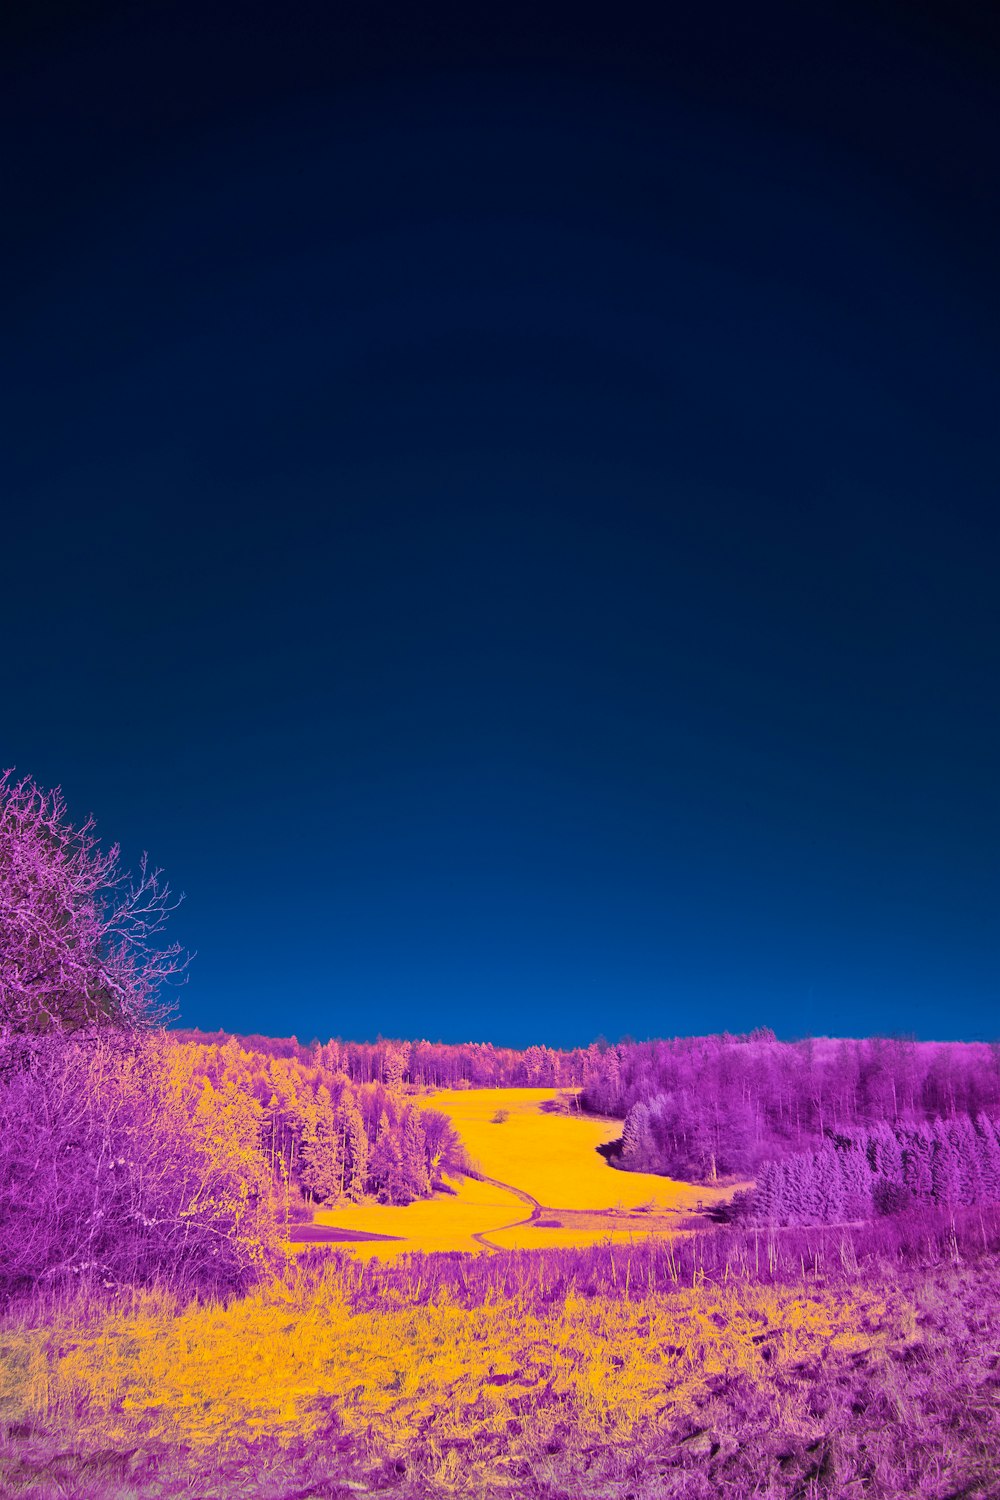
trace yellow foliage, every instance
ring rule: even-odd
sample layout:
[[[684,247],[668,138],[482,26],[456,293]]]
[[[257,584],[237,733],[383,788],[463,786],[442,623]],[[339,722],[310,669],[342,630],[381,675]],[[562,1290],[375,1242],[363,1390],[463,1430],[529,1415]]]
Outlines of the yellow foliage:
[[[672,1426],[704,1396],[712,1376],[741,1374],[761,1384],[830,1348],[881,1348],[904,1332],[910,1311],[905,1303],[856,1289],[819,1291],[812,1297],[750,1284],[651,1294],[638,1301],[570,1293],[541,1312],[516,1298],[466,1309],[443,1293],[430,1305],[389,1304],[374,1311],[351,1312],[336,1266],[228,1305],[193,1305],[177,1311],[151,1294],[129,1312],[96,1314],[72,1325],[8,1331],[0,1355],[0,1398],[8,1419],[38,1419],[73,1430],[82,1453],[112,1442],[163,1442],[190,1447],[195,1471],[199,1452],[263,1434],[280,1445],[327,1432],[332,1414],[346,1433],[364,1434],[371,1453],[411,1456],[418,1438],[435,1484],[449,1480],[448,1460],[432,1445],[476,1433],[521,1431],[515,1419],[530,1410],[532,1445],[557,1421],[585,1434],[599,1430],[611,1441],[627,1441],[636,1424]],[[514,1436],[479,1459],[465,1486],[498,1481],[518,1442]]]

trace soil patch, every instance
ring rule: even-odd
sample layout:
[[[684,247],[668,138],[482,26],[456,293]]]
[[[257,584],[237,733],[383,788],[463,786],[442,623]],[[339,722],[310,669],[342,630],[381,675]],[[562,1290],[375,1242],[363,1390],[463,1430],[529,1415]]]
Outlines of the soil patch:
[[[399,1241],[401,1237],[332,1226],[309,1224],[290,1226],[288,1233],[288,1241],[294,1243],[345,1243],[367,1241]]]

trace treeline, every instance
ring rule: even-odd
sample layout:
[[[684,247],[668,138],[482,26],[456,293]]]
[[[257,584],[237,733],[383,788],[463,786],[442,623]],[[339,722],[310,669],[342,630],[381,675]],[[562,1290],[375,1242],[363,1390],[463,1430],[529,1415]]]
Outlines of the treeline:
[[[752,1224],[799,1225],[839,1224],[933,1206],[944,1211],[1000,1203],[1000,1123],[982,1113],[909,1125],[881,1125],[865,1131],[843,1134],[832,1132],[821,1147],[763,1164],[755,1189],[733,1196],[732,1217]]]
[[[419,1108],[403,1096],[401,1078],[390,1068],[386,1082],[355,1083],[344,1072],[330,1069],[331,1053],[327,1048],[273,1054],[242,1045],[232,1036],[221,1042],[187,1041],[172,1036],[174,1066],[186,1075],[188,1092],[199,1094],[197,1107],[213,1111],[219,1103],[242,1116],[274,1183],[291,1183],[310,1202],[359,1201],[370,1194],[382,1201],[401,1205],[429,1195],[445,1174],[463,1171],[468,1165],[459,1137],[447,1117],[439,1111]]]
[[[895,1038],[779,1042],[769,1030],[748,1034],[624,1043],[587,1056],[582,1104],[587,1109],[624,1118],[621,1150],[616,1164],[628,1170],[650,1171],[691,1180],[755,1176],[763,1162],[817,1146],[831,1130],[843,1133],[879,1123],[912,1125],[937,1119],[1000,1113],[1000,1048],[995,1044],[925,1043]]]
[[[346,1042],[340,1039],[302,1044],[295,1038],[271,1038],[256,1034],[208,1033],[192,1028],[172,1032],[181,1041],[220,1046],[231,1039],[248,1051],[266,1057],[294,1060],[306,1065],[317,1064],[332,1073],[344,1074],[354,1084],[380,1083],[390,1088],[403,1084],[431,1088],[480,1087],[570,1087],[583,1085],[591,1057],[597,1054],[597,1048],[564,1051],[536,1045],[521,1050],[484,1043],[451,1044],[382,1039],[372,1043]]]

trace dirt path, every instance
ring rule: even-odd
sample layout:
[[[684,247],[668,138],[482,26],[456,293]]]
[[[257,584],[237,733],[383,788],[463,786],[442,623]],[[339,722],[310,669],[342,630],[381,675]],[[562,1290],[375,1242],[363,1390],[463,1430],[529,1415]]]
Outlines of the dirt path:
[[[530,1215],[506,1225],[493,1227],[488,1233],[493,1234],[538,1223],[543,1214],[558,1215],[562,1221],[578,1218],[589,1211],[546,1208],[533,1196],[525,1190],[477,1172],[473,1174],[477,1179],[510,1194],[531,1207]],[[688,1232],[707,1223],[703,1215],[698,1214],[692,1218],[684,1218],[679,1211],[667,1211],[659,1222],[644,1219],[633,1224],[632,1219],[624,1227],[649,1232]],[[470,1232],[470,1238],[490,1251],[498,1252],[510,1248],[493,1242],[486,1232]],[[605,1229],[610,1210],[593,1210],[592,1217],[603,1221],[599,1227]],[[606,1226],[613,1229],[616,1223],[612,1222]]]
[[[477,1179],[511,1194],[523,1202],[531,1206],[532,1212],[528,1217],[493,1229],[492,1233],[502,1232],[508,1229],[529,1225],[537,1220],[542,1211],[542,1206],[538,1200],[524,1190],[479,1173],[474,1173]],[[470,1237],[485,1248],[498,1253],[505,1248],[491,1241],[485,1234],[473,1232]]]

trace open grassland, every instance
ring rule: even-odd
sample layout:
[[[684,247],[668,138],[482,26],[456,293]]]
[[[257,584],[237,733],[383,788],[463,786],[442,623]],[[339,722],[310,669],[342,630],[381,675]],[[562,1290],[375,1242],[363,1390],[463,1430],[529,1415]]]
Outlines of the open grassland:
[[[616,1172],[597,1149],[620,1137],[622,1121],[558,1111],[559,1093],[552,1089],[471,1089],[440,1090],[417,1101],[448,1115],[458,1131],[471,1158],[486,1175],[518,1186],[547,1208],[590,1209],[632,1208],[651,1203],[666,1209],[692,1208],[699,1199],[706,1202],[728,1195],[717,1189],[695,1187],[652,1174]],[[503,1123],[492,1123],[498,1112],[508,1112]]]
[[[589,1117],[567,1107],[575,1096],[548,1088],[442,1090],[418,1097],[419,1105],[446,1113],[458,1131],[474,1166],[493,1182],[464,1178],[449,1179],[451,1191],[401,1207],[371,1203],[341,1205],[317,1212],[314,1222],[323,1227],[394,1236],[394,1240],[353,1242],[349,1247],[355,1256],[389,1261],[410,1250],[481,1252],[490,1248],[562,1248],[610,1241],[621,1244],[640,1238],[688,1230],[698,1201],[708,1205],[729,1195],[726,1190],[698,1187],[649,1174],[617,1172],[597,1149],[619,1137],[621,1121]]]
[[[178,1306],[161,1294],[136,1295],[126,1309],[78,1301],[50,1311],[44,1325],[7,1319],[0,1354],[0,1494],[145,1500],[154,1496],[346,1497],[389,1490],[403,1500],[462,1495],[490,1500],[745,1496],[996,1497],[1000,1361],[987,1331],[1000,1303],[998,1259],[879,1278],[820,1277],[798,1285],[676,1285],[665,1273],[669,1245],[654,1252],[496,1257],[478,1263],[490,1276],[474,1287],[454,1261],[449,1285],[434,1275],[435,1257],[384,1267],[326,1258],[292,1267],[288,1282],[231,1304]]]

